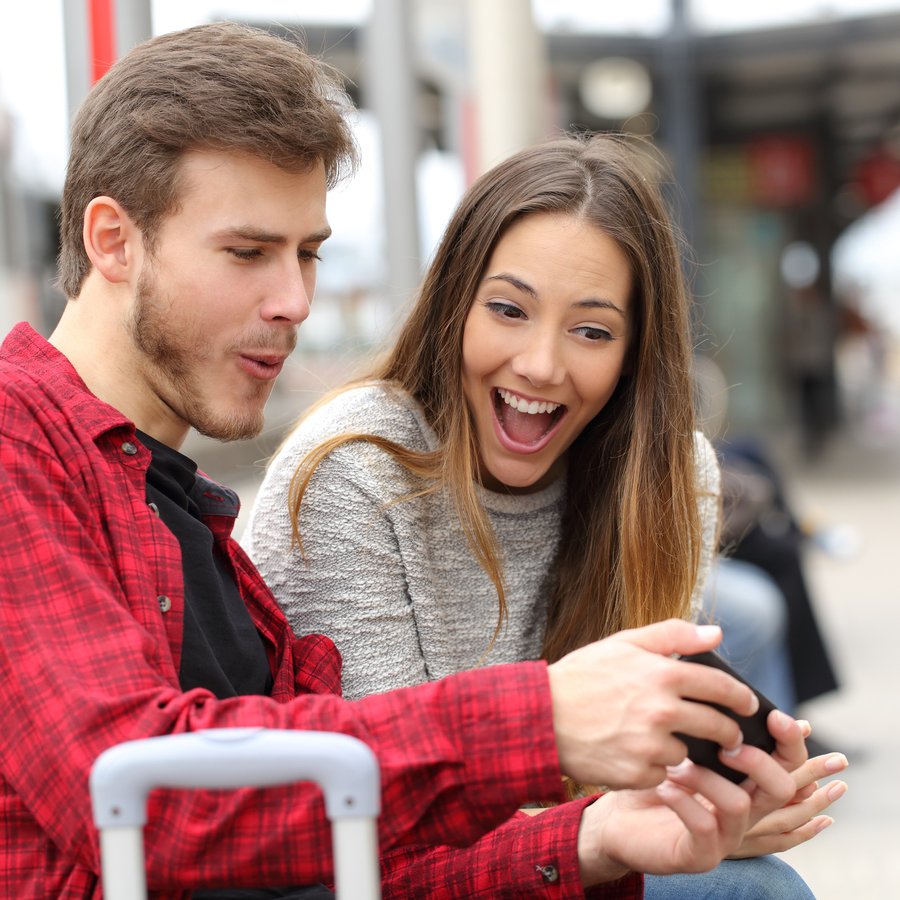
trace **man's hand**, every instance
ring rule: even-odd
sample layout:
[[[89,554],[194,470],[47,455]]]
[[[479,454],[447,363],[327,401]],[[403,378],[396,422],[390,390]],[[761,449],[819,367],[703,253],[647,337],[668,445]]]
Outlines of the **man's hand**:
[[[672,734],[679,732],[714,741],[727,749],[741,746],[741,732],[736,722],[705,703],[713,702],[730,708],[740,715],[751,715],[759,706],[754,692],[722,671],[678,661],[671,654],[690,654],[712,649],[721,641],[721,630],[715,626],[698,626],[682,620],[670,620],[642,628],[625,631],[579,649],[549,666],[554,725],[562,771],[580,783],[604,784],[612,788],[638,788],[656,786],[666,778],[666,766],[676,766],[685,759],[686,746]]]
[[[578,838],[578,851],[583,883],[589,885],[620,878],[628,869],[654,874],[707,871],[744,846],[748,831],[785,807],[798,792],[797,785],[818,767],[808,767],[801,729],[793,719],[777,711],[770,714],[769,727],[778,744],[772,756],[753,746],[744,746],[727,757],[727,764],[749,776],[740,786],[687,760],[668,770],[668,778],[653,790],[611,792],[585,809]]]

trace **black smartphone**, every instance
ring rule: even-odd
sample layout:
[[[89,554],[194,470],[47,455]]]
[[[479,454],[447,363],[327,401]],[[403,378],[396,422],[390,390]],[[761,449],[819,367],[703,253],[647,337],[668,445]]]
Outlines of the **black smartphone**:
[[[745,744],[750,744],[771,753],[775,748],[775,740],[768,731],[767,722],[768,713],[777,707],[730,667],[714,652],[709,651],[703,653],[681,656],[680,660],[711,666],[719,669],[752,688],[759,699],[760,705],[758,711],[751,716],[740,716],[730,709],[713,703],[708,704],[738,722],[741,729]],[[707,767],[735,783],[740,783],[748,776],[727,766],[719,758],[719,745],[712,741],[698,738],[680,733],[674,734],[688,746],[688,756],[695,764]]]

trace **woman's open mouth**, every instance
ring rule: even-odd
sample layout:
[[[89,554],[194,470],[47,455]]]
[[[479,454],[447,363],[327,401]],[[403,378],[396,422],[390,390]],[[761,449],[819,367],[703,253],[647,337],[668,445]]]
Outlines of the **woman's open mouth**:
[[[552,439],[567,411],[567,407],[563,404],[540,400],[530,400],[503,388],[493,388],[491,393],[494,415],[495,429],[501,442],[506,448],[519,453],[533,453],[541,449]]]

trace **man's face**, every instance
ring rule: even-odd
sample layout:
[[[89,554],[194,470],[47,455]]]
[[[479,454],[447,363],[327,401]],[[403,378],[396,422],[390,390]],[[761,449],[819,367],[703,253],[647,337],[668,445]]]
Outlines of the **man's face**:
[[[325,212],[326,182],[323,165],[301,174],[287,172],[261,159],[233,153],[194,151],[182,157],[180,208],[162,223],[153,253],[145,254],[126,323],[132,343],[132,358],[138,378],[140,425],[162,441],[178,446],[191,425],[205,435],[226,441],[254,436],[262,429],[264,406],[285,360],[295,346],[297,327],[307,317],[315,288],[317,252],[330,232]]]

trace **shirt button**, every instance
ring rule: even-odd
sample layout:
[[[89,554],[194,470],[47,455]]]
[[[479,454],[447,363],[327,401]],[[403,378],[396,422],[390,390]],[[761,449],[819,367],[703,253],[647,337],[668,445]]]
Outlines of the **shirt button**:
[[[138,452],[138,448],[133,442],[127,441],[121,445],[121,450],[127,455],[136,455]]]
[[[559,879],[559,874],[557,868],[552,865],[546,865],[544,866],[538,866],[537,869],[540,873],[544,881],[548,883],[556,883]]]
[[[157,597],[160,609],[164,613],[170,611],[172,605],[169,596],[161,595]]]

